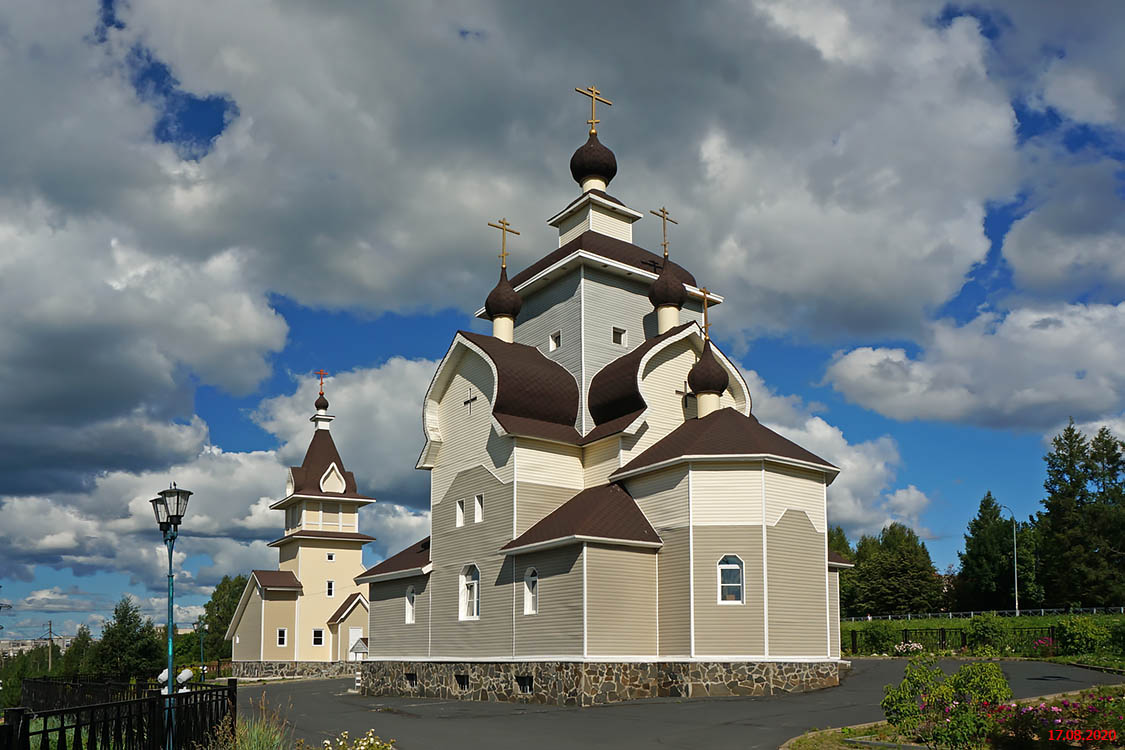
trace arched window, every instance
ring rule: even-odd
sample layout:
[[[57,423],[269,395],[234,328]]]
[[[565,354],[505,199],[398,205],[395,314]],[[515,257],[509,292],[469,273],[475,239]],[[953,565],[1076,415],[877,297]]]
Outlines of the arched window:
[[[406,588],[405,597],[405,624],[414,624],[415,620],[415,601],[416,593],[414,585]]]
[[[537,614],[538,608],[538,571],[534,568],[529,568],[525,571],[524,580],[524,615],[530,615]]]
[[[718,563],[718,604],[742,604],[744,600],[744,572],[742,559],[735,555],[728,555],[721,558]]]
[[[460,619],[465,620],[479,619],[480,609],[480,575],[479,570],[474,564],[463,567],[460,578]]]

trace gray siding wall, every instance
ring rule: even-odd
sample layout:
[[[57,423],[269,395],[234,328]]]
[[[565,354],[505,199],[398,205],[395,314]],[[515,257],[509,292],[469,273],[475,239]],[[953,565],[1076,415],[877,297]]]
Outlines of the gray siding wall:
[[[566,547],[512,557],[516,576],[513,601],[515,626],[514,652],[517,657],[580,657],[582,653],[582,632],[583,612],[581,544],[575,544]],[[530,568],[536,568],[539,577],[538,613],[524,615],[524,574]]]
[[[512,484],[503,484],[484,468],[478,466],[459,473],[431,514],[432,537],[430,585],[433,589],[431,603],[431,655],[456,658],[510,655],[512,647],[511,564],[496,551],[512,537]],[[462,567],[475,563],[481,574],[480,620],[459,620],[459,579]],[[473,523],[472,498],[477,494],[484,495],[484,521]],[[456,528],[456,499],[465,499],[465,525]]]
[[[428,576],[415,576],[370,585],[368,595],[370,608],[369,633],[369,658],[428,657],[429,625],[429,604]],[[415,624],[405,624],[405,594],[408,586],[415,586]],[[343,634],[346,639],[346,630]]]
[[[528,482],[518,481],[516,485],[516,536],[521,535],[540,520],[577,494],[580,490]]]
[[[659,530],[664,545],[658,554],[659,626],[659,655],[664,656],[690,656],[689,532],[687,528]]]
[[[762,563],[762,529],[761,525],[721,526],[694,526],[695,634],[695,655],[703,657],[742,656],[763,656],[765,651],[764,593]],[[718,562],[724,555],[736,555],[743,561],[745,601],[741,605],[719,604]]]
[[[591,545],[586,548],[587,611],[587,653],[588,657],[647,656],[657,654],[657,556],[655,550]]]
[[[576,269],[568,274],[557,279],[525,300],[515,323],[514,342],[538,348],[543,354],[571,372],[577,382],[581,383],[582,359],[582,339],[580,287],[580,271]],[[549,351],[548,336],[557,331],[561,332],[561,346],[553,352]],[[581,431],[581,415],[575,425]],[[579,396],[584,399],[585,388]]]
[[[662,534],[662,529],[673,527],[686,527],[689,519],[688,507],[689,489],[687,477],[688,469],[684,464],[628,479],[624,482],[626,487],[655,529]]]
[[[827,655],[827,631],[828,621],[825,564],[826,535],[816,531],[804,511],[788,510],[776,525],[767,527],[769,620],[769,649],[771,657],[796,656],[807,657]]]
[[[839,591],[839,574],[837,570],[830,570],[828,578],[829,588],[829,621],[830,643],[830,656],[839,658],[841,645],[840,632]]]

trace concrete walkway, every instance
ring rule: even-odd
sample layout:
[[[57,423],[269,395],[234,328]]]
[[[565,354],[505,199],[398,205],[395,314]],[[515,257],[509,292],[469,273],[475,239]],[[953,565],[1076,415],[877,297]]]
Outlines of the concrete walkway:
[[[851,674],[840,687],[809,693],[758,698],[656,699],[583,709],[410,698],[370,698],[348,693],[352,679],[314,680],[239,687],[241,716],[248,716],[264,692],[268,705],[280,708],[294,726],[294,735],[319,749],[324,741],[346,730],[355,738],[372,728],[384,739],[395,738],[402,750],[458,748],[465,750],[565,750],[601,748],[705,748],[717,750],[777,747],[787,739],[810,730],[881,720],[880,702],[884,684],[901,681],[906,661],[901,659],[855,659]],[[1079,690],[1096,684],[1117,684],[1125,681],[1122,677],[1069,666],[1027,661],[999,662],[1017,698]],[[944,670],[953,672],[962,661],[942,661]]]

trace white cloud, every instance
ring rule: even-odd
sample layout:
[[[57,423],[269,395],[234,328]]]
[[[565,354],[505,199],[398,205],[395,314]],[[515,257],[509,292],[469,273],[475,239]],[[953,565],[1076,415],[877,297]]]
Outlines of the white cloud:
[[[1101,90],[1099,77],[1095,71],[1081,68],[1065,60],[1056,60],[1042,77],[1043,90],[1041,96],[1041,105],[1054,107],[1065,116],[1078,121],[1095,124],[1113,123],[1117,118],[1117,110],[1113,99]]]

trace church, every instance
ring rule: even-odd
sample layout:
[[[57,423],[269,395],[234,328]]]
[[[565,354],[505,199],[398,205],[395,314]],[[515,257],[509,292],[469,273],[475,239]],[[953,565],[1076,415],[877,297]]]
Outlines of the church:
[[[491,335],[458,330],[437,369],[423,403],[424,446],[416,467],[430,473],[431,534],[355,577],[368,590],[368,658],[361,666],[364,693],[585,705],[656,696],[757,695],[838,685],[840,662],[838,570],[849,565],[827,551],[826,494],[839,468],[762,425],[752,414],[752,395],[738,367],[710,340],[710,311],[725,301],[669,256],[668,210],[651,211],[663,224],[662,255],[633,243],[633,225],[646,216],[607,192],[619,168],[614,153],[597,138],[596,104],[612,104],[593,86],[575,90],[591,98],[590,135],[569,161],[579,194],[547,222],[558,231],[558,246],[509,278],[507,240],[520,234],[501,218],[501,275],[476,316],[491,321]]]

